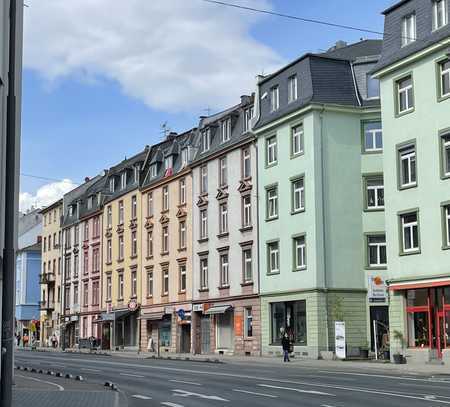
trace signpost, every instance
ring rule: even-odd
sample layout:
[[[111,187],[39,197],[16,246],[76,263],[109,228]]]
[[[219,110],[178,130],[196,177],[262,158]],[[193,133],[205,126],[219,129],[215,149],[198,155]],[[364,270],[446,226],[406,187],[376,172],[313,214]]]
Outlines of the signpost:
[[[346,341],[345,334],[346,336],[345,327],[345,322],[343,321],[335,321],[335,350],[336,356],[340,359],[345,359],[346,357]]]
[[[368,294],[369,302],[385,302],[387,298],[387,293],[386,286],[385,282],[383,278],[377,275],[378,276],[368,276]]]

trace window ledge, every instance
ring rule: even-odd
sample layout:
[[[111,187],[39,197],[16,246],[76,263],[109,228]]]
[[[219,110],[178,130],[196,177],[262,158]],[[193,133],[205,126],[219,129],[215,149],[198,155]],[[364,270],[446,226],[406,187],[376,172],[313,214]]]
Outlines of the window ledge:
[[[125,262],[124,261],[123,257],[122,259],[117,259],[116,261],[119,263]]]
[[[228,285],[223,285],[218,287],[218,290],[225,290],[230,288],[230,287],[229,283]]]
[[[299,272],[306,271],[307,269],[307,267],[305,266],[300,268],[295,268],[291,271],[295,272]]]
[[[417,250],[407,252],[403,252],[403,251],[399,253],[399,256],[405,256],[421,254],[421,250],[419,249]]]
[[[197,290],[199,291],[197,292],[209,292],[209,288],[201,288]]]
[[[177,251],[180,252],[184,252],[188,249],[185,247],[181,248],[178,248]]]
[[[165,251],[167,252],[161,252],[160,254],[161,256],[165,256],[169,255],[169,251]]]
[[[245,232],[253,230],[253,226],[245,226],[239,229],[240,232]]]
[[[135,255],[130,256],[130,260],[131,258],[132,260],[137,258],[139,256],[137,254]]]
[[[399,118],[412,113],[415,111],[415,107],[414,107],[412,108],[411,108],[407,110],[401,112],[397,111],[395,115],[396,118]]]
[[[151,256],[146,256],[146,258],[144,259],[148,260],[152,260],[153,259],[153,255]]]
[[[166,210],[163,210],[159,213],[163,214],[167,214],[169,211],[169,209],[164,209]]]
[[[241,287],[249,286],[253,286],[254,284],[254,282],[253,281],[249,281],[247,282],[243,282],[239,285],[241,285]]]
[[[290,158],[290,159],[294,159],[300,157],[304,155],[304,151],[300,151],[302,152],[295,153],[291,153]]]
[[[208,241],[209,240],[206,236],[206,238],[198,239],[198,243],[204,243]]]
[[[217,238],[225,238],[229,236],[229,232],[223,232],[225,233],[221,233],[217,235]]]
[[[278,214],[276,217],[268,218],[265,219],[266,223],[267,222],[278,220]]]
[[[373,208],[368,207],[364,209],[363,212],[369,213],[374,212],[383,212],[385,211],[385,207]]]
[[[305,208],[297,210],[295,210],[291,211],[291,215],[295,215],[298,214],[303,213],[305,212]]]
[[[186,290],[180,290],[182,291],[178,291],[178,295],[185,295],[186,294]]]
[[[380,266],[382,265],[378,266],[367,266],[366,264],[365,269],[366,270],[387,270],[387,266],[386,265]]]
[[[401,191],[410,189],[415,188],[418,186],[417,181],[416,183],[407,185],[399,185],[398,189]]]
[[[446,245],[442,245],[442,250],[450,250],[450,246]]]
[[[279,275],[280,273],[280,271],[275,271],[277,272],[267,272],[266,275],[268,276]]]

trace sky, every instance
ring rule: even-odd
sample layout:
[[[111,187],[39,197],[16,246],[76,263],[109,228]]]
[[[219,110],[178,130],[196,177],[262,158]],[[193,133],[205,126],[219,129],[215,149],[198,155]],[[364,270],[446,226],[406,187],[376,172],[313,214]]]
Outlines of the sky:
[[[51,204],[86,178],[95,175],[163,138],[162,123],[173,131],[182,132],[196,126],[199,116],[220,111],[239,102],[240,95],[254,92],[256,75],[269,73],[307,52],[323,52],[340,39],[352,43],[364,38],[381,38],[377,35],[282,18],[208,3],[202,0],[27,0],[24,10],[24,52],[20,210]],[[381,32],[383,28],[382,11],[397,0],[225,0],[231,3]]]

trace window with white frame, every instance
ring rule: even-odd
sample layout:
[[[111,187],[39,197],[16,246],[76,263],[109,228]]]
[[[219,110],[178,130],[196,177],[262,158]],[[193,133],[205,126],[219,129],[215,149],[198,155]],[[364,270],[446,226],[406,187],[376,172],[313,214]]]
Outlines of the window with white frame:
[[[416,156],[415,145],[412,145],[399,149],[398,153],[399,155],[399,167],[400,183],[400,187],[407,188],[405,187],[415,186],[417,181],[416,178]]]
[[[137,217],[137,196],[135,195],[134,194],[131,198],[131,213],[132,219],[136,219]]]
[[[433,0],[433,30],[436,30],[443,27],[443,26],[447,25],[448,21],[448,15],[447,0]]]
[[[164,226],[162,229],[162,251],[163,253],[167,253],[169,250],[169,231],[168,226]]]
[[[88,197],[87,205],[87,209],[91,209],[93,205],[93,197],[91,196]],[[50,217],[49,219],[51,219]]]
[[[153,232],[152,230],[148,230],[147,233],[147,257],[149,257],[149,258],[153,256]]]
[[[376,235],[368,235],[367,239],[368,267],[383,267],[387,265],[386,239],[384,234],[378,234]]]
[[[276,136],[271,136],[273,137],[268,137],[266,141],[266,164],[268,165],[272,165],[277,163],[277,141]]]
[[[275,86],[270,89],[270,96],[271,110],[272,112],[278,110],[279,108],[279,87],[277,86]]]
[[[242,179],[246,179],[251,177],[251,162],[250,147],[247,147],[242,150]]]
[[[134,174],[134,183],[138,183],[139,179],[139,165],[137,165],[133,168]]]
[[[208,218],[207,209],[201,209],[200,212],[200,239],[206,239],[208,236]]]
[[[118,298],[119,300],[123,300],[124,296],[124,278],[123,273],[119,273],[118,276]]]
[[[200,259],[200,289],[204,290],[208,288],[208,261],[207,257],[204,257]]]
[[[109,184],[109,189],[112,194],[115,190],[115,179],[113,176],[111,179],[110,177]]]
[[[267,270],[269,274],[273,273],[277,273],[280,271],[279,266],[279,243],[280,242],[276,241],[275,242],[271,242],[267,244],[267,258],[268,270]]]
[[[169,291],[169,272],[168,268],[164,268],[162,271],[163,278],[162,279],[162,295],[168,295]]]
[[[414,95],[412,75],[403,78],[397,81],[397,93],[398,91],[397,100],[397,104],[398,102],[397,109],[399,114],[404,113],[411,111],[414,107]]]
[[[157,175],[157,163],[153,163],[155,164],[151,164],[150,169],[150,176],[151,178],[155,178]]]
[[[293,242],[294,260],[293,265],[294,263],[294,270],[301,270],[306,268],[306,240],[304,235],[300,236],[298,236],[293,238]]]
[[[181,167],[183,168],[187,166],[188,162],[188,155],[189,157],[188,151],[189,153],[188,147],[186,147],[181,150]]]
[[[251,196],[250,194],[242,197],[242,227],[244,228],[252,226],[251,202]]]
[[[112,227],[112,208],[110,204],[107,208],[107,227],[110,228]]]
[[[266,211],[267,215],[267,219],[273,219],[278,217],[278,190],[276,186],[275,186],[268,188],[266,192],[267,196],[267,207]]]
[[[204,165],[200,167],[200,193],[202,194],[206,194],[208,191],[208,178],[207,167],[208,166]]]
[[[403,214],[400,217],[401,224],[402,238],[402,251],[405,253],[415,252],[419,250],[419,241],[418,218],[418,212],[413,212],[409,213]]]
[[[153,281],[153,269],[147,271],[147,295],[148,297],[152,297],[153,295],[153,286],[154,288]]]
[[[165,156],[164,163],[164,167],[165,171],[172,168],[173,166],[173,157],[174,156],[170,155],[166,157]]]
[[[150,191],[147,195],[147,216],[149,217],[153,216],[154,212],[153,199],[153,193],[151,192]]]
[[[450,59],[446,59],[446,60],[439,63],[440,75],[440,95],[441,97],[445,97],[450,96]]]
[[[222,143],[225,142],[229,141],[231,136],[231,118],[227,118],[221,122],[221,129],[222,139]]]
[[[83,306],[86,307],[88,306],[89,300],[89,286],[88,282],[85,282],[83,285]]]
[[[185,178],[181,178],[179,182],[179,201],[180,205],[184,205],[186,202],[186,182]]]
[[[112,279],[111,275],[108,275],[106,281],[106,300],[110,301],[112,298]]]
[[[186,222],[184,221],[180,221],[179,226],[179,248],[181,249],[185,249],[186,247]]]
[[[252,307],[246,307],[244,311],[244,319],[245,337],[249,338],[253,336],[253,322]]]
[[[298,84],[297,75],[292,75],[292,76],[288,78],[288,103],[290,103],[296,100],[297,100],[298,94]]]
[[[204,131],[201,134],[201,152],[206,152],[209,150],[210,146],[210,131],[209,129]]]
[[[442,176],[446,177],[450,177],[450,133],[442,136],[441,137],[442,159]]]
[[[228,286],[229,284],[229,262],[228,253],[225,253],[220,255],[220,281],[221,287]]]
[[[124,222],[124,204],[122,200],[118,202],[118,218],[119,224],[123,224]]]
[[[223,157],[221,157],[218,162],[219,170],[219,186],[222,187],[226,186],[227,184],[227,157],[225,156]]]
[[[137,233],[136,231],[132,231],[131,234],[131,256],[137,256]]]
[[[253,117],[254,113],[254,108],[255,107],[251,106],[244,110],[243,133],[250,131],[251,129],[251,121]]]
[[[251,247],[247,247],[242,250],[243,273],[243,281],[244,283],[248,283],[253,281],[252,257],[252,251]]]
[[[402,46],[405,46],[415,41],[416,41],[416,17],[415,13],[413,13],[403,17],[402,22]]]
[[[137,271],[133,269],[131,272],[131,297],[136,297],[137,295]]]
[[[301,124],[296,126],[292,127],[291,132],[291,147],[292,155],[295,156],[303,153],[304,149],[304,136],[303,125]]]
[[[107,263],[111,263],[112,261],[112,240],[109,238],[107,241]]]
[[[444,231],[444,246],[446,247],[450,247],[450,204],[447,204],[443,206],[443,211]]]
[[[73,301],[74,305],[78,305],[79,303],[79,288],[77,283],[75,286],[74,284],[74,296]]]
[[[381,121],[375,121],[373,122],[364,122],[362,126],[363,127],[364,145],[364,152],[381,152],[383,149],[383,142]]]
[[[118,240],[118,250],[119,260],[123,260],[124,256],[124,240],[123,235],[119,235]]]
[[[169,192],[168,187],[167,185],[163,187],[162,192],[162,210],[165,211],[169,210]]]
[[[121,188],[122,190],[126,188],[127,180],[127,175],[126,171],[125,171],[121,173]]]
[[[380,83],[379,79],[375,78],[370,74],[366,74],[366,82],[367,98],[370,99],[378,99],[380,96]]]
[[[301,177],[297,179],[296,179],[291,182],[292,188],[292,212],[295,213],[302,211],[305,209],[305,196],[304,183],[304,179],[305,178]]]
[[[384,183],[382,174],[377,176],[371,176],[365,178],[366,193],[366,209],[371,210],[384,209]]]
[[[228,233],[228,207],[226,203],[222,203],[219,207],[219,233],[221,234]]]
[[[179,292],[180,292],[184,293],[186,290],[186,264],[180,264],[179,267]]]

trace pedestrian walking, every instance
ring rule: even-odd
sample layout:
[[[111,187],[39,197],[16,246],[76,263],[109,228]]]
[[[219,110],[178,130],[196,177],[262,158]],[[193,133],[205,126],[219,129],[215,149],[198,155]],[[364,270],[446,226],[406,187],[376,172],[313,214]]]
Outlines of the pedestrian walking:
[[[281,341],[283,352],[283,361],[286,362],[290,362],[289,355],[291,345],[288,334],[287,333],[283,333],[282,339]]]

